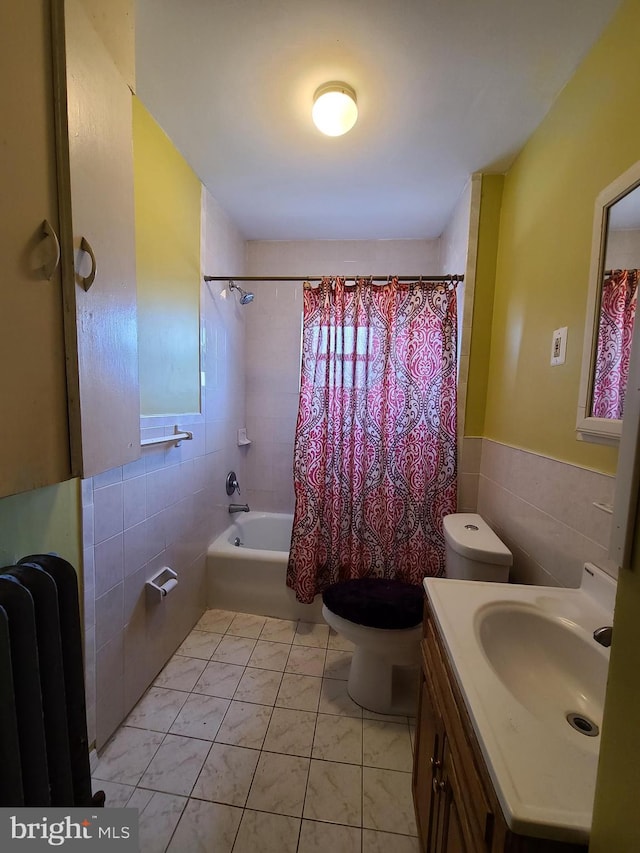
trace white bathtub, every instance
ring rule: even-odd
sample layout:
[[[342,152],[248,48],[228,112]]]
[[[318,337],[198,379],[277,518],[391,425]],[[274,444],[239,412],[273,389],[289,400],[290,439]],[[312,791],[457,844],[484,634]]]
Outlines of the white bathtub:
[[[274,617],[282,619],[323,622],[321,596],[317,596],[313,604],[302,604],[297,601],[294,592],[286,586],[286,575],[289,553],[293,516],[288,514],[250,512],[230,515],[230,526],[210,544],[207,555],[207,594],[209,607]],[[234,544],[238,538],[241,544]]]

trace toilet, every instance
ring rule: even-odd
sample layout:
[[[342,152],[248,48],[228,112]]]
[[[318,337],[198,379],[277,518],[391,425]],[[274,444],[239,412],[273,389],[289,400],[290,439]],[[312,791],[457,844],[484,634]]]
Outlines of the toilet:
[[[422,587],[398,581],[379,578],[362,578],[335,583],[324,591],[322,614],[328,625],[355,645],[347,687],[351,699],[364,708],[378,713],[396,715],[413,715],[416,709],[424,594]],[[512,559],[511,553],[481,517],[474,513],[457,513],[444,517],[445,551],[445,572],[447,578],[507,582]]]

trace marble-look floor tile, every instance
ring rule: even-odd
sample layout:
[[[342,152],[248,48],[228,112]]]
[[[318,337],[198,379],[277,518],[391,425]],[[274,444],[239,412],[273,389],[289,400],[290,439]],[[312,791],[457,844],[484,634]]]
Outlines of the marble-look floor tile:
[[[132,785],[136,785],[160,746],[165,734],[131,727],[121,727],[101,754],[99,762],[93,773],[96,778]]]
[[[231,853],[242,815],[242,810],[236,807],[205,801],[192,799],[188,802],[168,848],[168,853],[218,853]]]
[[[420,845],[417,837],[407,836],[383,832],[367,829],[363,829],[362,834],[362,853],[420,853]],[[299,853],[304,853],[300,848]]]
[[[256,749],[261,749],[268,726],[272,711],[271,707],[256,704],[232,701],[216,737],[216,742]]]
[[[293,644],[326,649],[329,635],[329,626],[325,624],[303,622],[299,622],[293,640]]]
[[[194,628],[198,630],[209,631],[215,633],[224,634],[237,614],[234,612],[215,609],[212,609],[205,612]]]
[[[194,658],[199,658],[209,660],[224,635],[207,631],[193,630],[186,638],[176,651],[176,654]]]
[[[131,807],[136,807],[140,809],[139,824],[139,849],[145,853],[164,853],[181,816],[187,801],[186,797],[157,792],[137,790],[142,796],[139,804],[130,801]],[[147,799],[146,794],[150,795]]]
[[[364,767],[362,796],[363,804],[363,827],[388,832],[416,836],[417,832],[411,788],[411,773],[377,768]]]
[[[211,746],[211,742],[197,739],[168,734],[150,764],[140,781],[140,786],[154,790],[181,795],[189,795],[202,767]]]
[[[238,613],[234,618],[227,630],[227,634],[230,635],[248,638],[258,638],[260,635],[265,623],[265,617],[249,614],[242,614]]]
[[[309,774],[303,814],[304,818],[354,826],[362,826],[362,767],[359,766],[312,759]]]
[[[180,710],[189,696],[188,692],[156,687],[151,687],[146,694],[142,697],[126,719],[125,725],[148,729],[163,732],[167,732],[171,726]]]
[[[322,681],[320,678],[290,673],[284,673],[276,701],[276,706],[289,708],[297,710],[317,711]]]
[[[340,650],[349,652],[353,652],[355,648],[354,644],[330,628],[327,648],[335,650]]]
[[[281,672],[255,668],[247,667],[239,683],[233,700],[249,702],[265,705],[274,705],[282,677]]]
[[[260,757],[247,802],[247,808],[287,815],[301,817],[310,760],[300,757],[262,752]]]
[[[231,700],[200,694],[192,694],[184,705],[170,729],[171,734],[175,734],[207,740],[213,740],[228,709]]]
[[[326,650],[321,648],[293,645],[291,649],[285,669],[286,672],[311,676],[322,677],[324,670]]]
[[[93,793],[102,790],[106,794],[105,808],[118,808],[125,807],[135,790],[135,786],[103,780],[92,779],[92,789]]]
[[[233,697],[244,671],[244,666],[214,661],[209,662],[193,688],[194,692],[230,699]]]
[[[408,725],[374,720],[363,720],[363,764],[369,766],[411,772],[412,768],[412,751]]]
[[[383,714],[363,708],[363,716],[365,719],[378,720],[383,722],[406,723],[408,719],[407,716]]]
[[[260,754],[257,750],[223,744],[214,743],[203,766],[192,792],[192,797],[244,807]]]
[[[352,653],[340,650],[328,649],[326,653],[326,657],[324,669],[324,677],[342,680],[347,680],[349,677],[352,657]]]
[[[309,757],[311,753],[317,715],[313,712],[295,710],[276,707],[273,712],[263,747],[266,751]]]
[[[175,690],[184,691],[191,691],[208,663],[204,660],[176,655],[171,658],[164,668],[157,677],[154,683],[154,687],[162,687]]]
[[[144,788],[136,787],[129,801],[129,807],[137,809],[140,815],[154,796],[156,792]],[[182,798],[186,804],[186,798]],[[166,795],[170,797],[174,795]]]
[[[353,701],[348,694],[346,681],[323,678],[319,705],[318,709],[320,713],[332,714],[349,716],[361,718],[363,714],[362,708]]]
[[[362,748],[363,738],[362,719],[344,716],[318,714],[313,745],[312,758],[352,764],[362,764]]]
[[[297,853],[343,853],[361,853],[361,828],[307,820],[305,818],[302,823]],[[395,848],[389,847],[385,853],[396,853]]]
[[[300,819],[277,814],[272,814],[246,809],[244,813],[233,849],[233,853],[280,853],[296,853],[300,824]]]
[[[253,651],[257,641],[253,639],[226,635],[220,642],[212,656],[212,660],[227,663],[239,665],[246,665]]]
[[[290,646],[282,643],[263,640],[258,640],[254,649],[248,662],[248,666],[277,671],[284,671],[289,653]]]
[[[259,639],[288,644],[291,644],[296,631],[297,623],[293,621],[289,621],[271,618],[267,618]]]

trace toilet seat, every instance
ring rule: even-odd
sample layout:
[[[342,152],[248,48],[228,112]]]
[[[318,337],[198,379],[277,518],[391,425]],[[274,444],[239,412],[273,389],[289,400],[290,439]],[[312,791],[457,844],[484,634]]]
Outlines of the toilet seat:
[[[418,586],[394,579],[376,578],[363,578],[338,582],[328,587],[322,595],[324,605],[334,614],[355,624],[378,629],[397,630],[415,627],[422,622],[424,594],[422,586]]]

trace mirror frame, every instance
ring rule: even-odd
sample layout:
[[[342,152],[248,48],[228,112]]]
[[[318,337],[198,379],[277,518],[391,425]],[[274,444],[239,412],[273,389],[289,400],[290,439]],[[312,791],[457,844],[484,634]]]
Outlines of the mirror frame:
[[[601,418],[590,416],[597,346],[602,282],[604,268],[609,216],[609,209],[618,201],[640,185],[640,161],[638,161],[603,190],[597,197],[595,201],[589,281],[586,312],[582,362],[576,429],[579,439],[602,444],[618,445],[622,430],[622,420]]]

